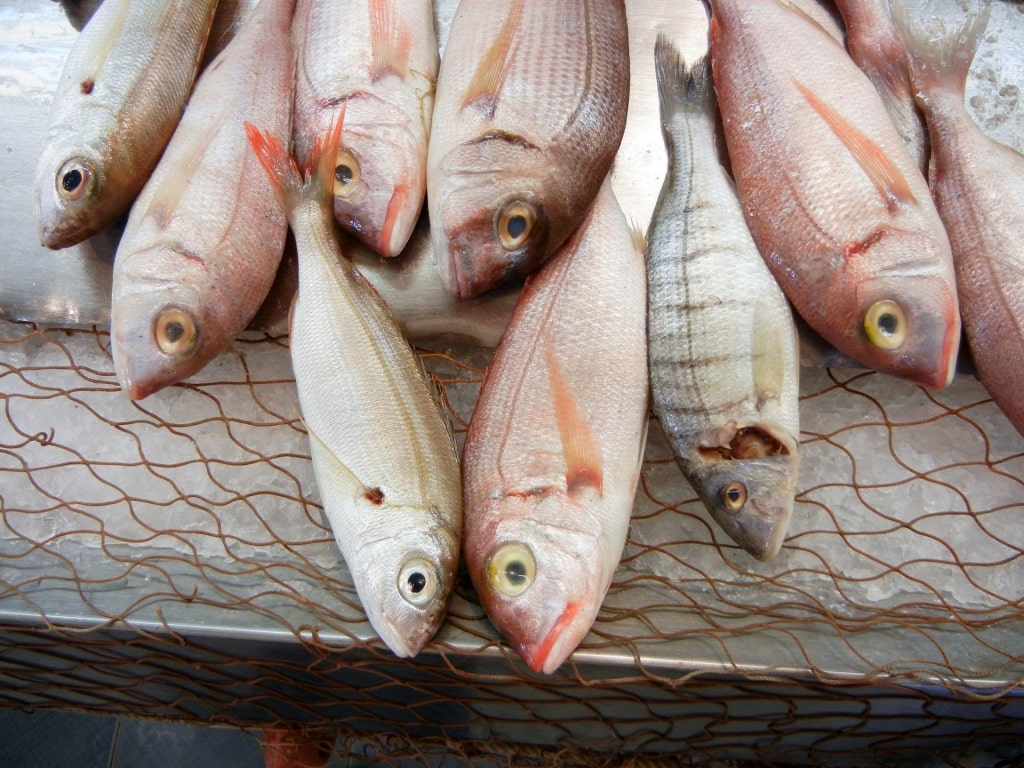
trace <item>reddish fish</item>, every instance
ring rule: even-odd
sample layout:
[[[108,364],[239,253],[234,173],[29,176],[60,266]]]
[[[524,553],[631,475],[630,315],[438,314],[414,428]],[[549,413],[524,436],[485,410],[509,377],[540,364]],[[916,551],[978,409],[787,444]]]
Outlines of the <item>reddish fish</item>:
[[[934,388],[944,387],[952,379],[961,332],[950,244],[923,177],[892,124],[875,89],[837,41],[804,14],[779,0],[712,0],[711,32],[714,76],[731,163],[747,221],[763,256],[791,302],[811,327],[841,351],[869,367]]]
[[[569,656],[591,627],[621,557],[640,471],[647,422],[648,388],[645,321],[646,287],[644,259],[607,182],[581,227],[527,285],[486,378],[469,427],[463,457],[466,562],[471,577],[489,617],[533,670],[551,673]]]
[[[1024,237],[1024,156],[988,137],[971,118],[964,105],[965,84],[969,68],[987,22],[990,6],[986,4],[980,13],[968,17],[961,28],[946,28],[938,38],[930,38],[899,9],[896,16],[909,45],[912,76],[932,139],[930,186],[952,242],[965,330],[973,362],[980,380],[1019,432],[1024,433],[1024,281],[1024,255],[1020,244]]]

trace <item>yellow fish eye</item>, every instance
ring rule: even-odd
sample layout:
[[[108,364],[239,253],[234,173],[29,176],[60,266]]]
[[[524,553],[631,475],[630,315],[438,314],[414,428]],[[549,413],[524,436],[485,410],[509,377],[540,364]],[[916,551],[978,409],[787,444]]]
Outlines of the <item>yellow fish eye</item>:
[[[184,310],[176,307],[165,308],[158,316],[154,326],[154,335],[157,345],[162,352],[170,356],[181,356],[189,353],[194,349],[198,335],[196,325],[191,315]]]
[[[879,349],[888,350],[895,350],[904,344],[907,334],[906,319],[903,309],[896,301],[886,299],[875,302],[868,310],[864,319],[864,329],[870,343]]]
[[[535,225],[537,217],[534,207],[527,202],[516,200],[505,205],[499,212],[496,224],[497,230],[497,236],[501,247],[507,251],[514,251],[520,249],[528,241]]]
[[[398,575],[397,585],[399,592],[404,599],[413,606],[420,607],[430,602],[435,596],[437,592],[439,579],[435,570],[427,561],[421,558],[417,558],[407,561]]]
[[[357,158],[351,152],[341,147],[337,154],[334,173],[333,192],[334,196],[344,198],[350,196],[359,183],[361,178],[360,164]]]
[[[71,158],[61,167],[56,177],[56,188],[60,197],[69,202],[74,202],[83,198],[90,188],[93,176],[90,166],[80,158]]]
[[[723,504],[729,511],[736,512],[742,509],[748,498],[748,491],[745,485],[738,481],[733,481],[723,486],[720,492],[720,497]]]
[[[510,543],[498,549],[490,558],[487,564],[487,575],[492,586],[506,597],[517,597],[526,591],[533,583],[536,573],[536,564],[532,553],[528,547],[519,543]]]

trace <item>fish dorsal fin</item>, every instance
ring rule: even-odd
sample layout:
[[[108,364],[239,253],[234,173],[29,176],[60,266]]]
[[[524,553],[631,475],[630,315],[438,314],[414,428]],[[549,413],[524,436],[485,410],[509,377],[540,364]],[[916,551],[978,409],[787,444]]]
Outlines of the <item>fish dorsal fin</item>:
[[[372,0],[369,4],[372,54],[373,58],[371,76],[375,81],[391,73],[404,81],[408,73],[409,53],[411,45],[411,37],[409,29],[400,23],[400,19],[394,7],[394,0]]]
[[[574,393],[566,381],[554,353],[545,338],[543,340],[554,400],[554,405],[566,468],[566,486],[570,494],[585,486],[595,487],[600,494],[603,484],[603,468],[600,454],[589,425],[581,411]]]
[[[915,202],[916,199],[904,175],[889,156],[873,141],[855,127],[834,109],[820,99],[805,86],[797,81],[793,82],[808,103],[829,127],[850,153],[877,189],[888,209],[893,213],[899,209]]]
[[[497,36],[486,53],[479,61],[463,102],[463,107],[474,106],[482,109],[488,117],[493,117],[504,82],[507,76],[518,45],[517,31],[523,11],[523,0],[514,0],[510,5],[509,11]]]

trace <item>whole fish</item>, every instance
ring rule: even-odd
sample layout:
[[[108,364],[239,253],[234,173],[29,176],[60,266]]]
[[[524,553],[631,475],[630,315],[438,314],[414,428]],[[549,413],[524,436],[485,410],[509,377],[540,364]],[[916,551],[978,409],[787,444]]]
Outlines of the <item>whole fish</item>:
[[[961,332],[950,245],[923,177],[892,124],[875,89],[838,42],[805,15],[779,0],[712,0],[711,39],[714,78],[731,165],[748,225],[764,258],[797,312],[828,342],[863,365],[938,389],[949,383],[954,371]]]
[[[344,106],[346,129],[335,167],[334,213],[341,226],[386,258],[402,251],[416,224],[426,190],[426,152],[439,59],[430,0],[362,0],[342,3],[335,0],[298,0],[293,31],[298,57],[295,101],[294,152],[300,165],[308,162],[317,139],[326,135]]]
[[[569,4],[536,0],[461,0],[453,20],[440,69],[427,163],[428,204],[436,256],[443,284],[455,296],[469,299],[497,286],[521,279],[550,257],[582,221],[616,154],[625,126],[629,84],[628,41],[624,0],[581,0]]]
[[[371,625],[396,656],[415,656],[442,624],[459,557],[462,517],[460,468],[454,441],[419,362],[379,295],[339,250],[329,198],[342,125],[340,117],[303,182],[283,143],[249,126],[250,141],[283,198],[298,249],[299,287],[292,311],[290,347],[301,412],[308,431],[315,474],[325,512]]]
[[[923,116],[916,104],[908,70],[906,45],[897,30],[889,12],[887,0],[834,0],[843,18],[847,33],[846,45],[852,59],[867,75],[880,95],[894,125],[922,172],[927,173],[929,154],[929,139]]]
[[[969,349],[979,379],[1018,431],[1024,434],[1024,281],[1024,205],[1024,156],[986,135],[973,120],[964,104],[965,85],[970,66],[987,24],[991,5],[985,2],[977,13],[968,15],[961,26],[945,27],[938,36],[931,35],[896,2],[893,10],[907,42],[913,83],[931,135],[930,186],[952,242],[963,320]]]
[[[267,126],[277,135],[287,135],[291,129],[291,99],[294,70],[289,28],[295,0],[262,0],[255,13],[223,52],[200,77],[180,123],[153,174],[133,206],[114,261],[111,319],[111,348],[121,387],[135,400],[192,375],[225,349],[253,318],[271,288],[283,250],[288,225],[277,196],[250,147],[244,127],[246,120]]]
[[[128,209],[158,161],[181,116],[200,63],[217,0],[106,0],[93,14],[70,51],[51,105],[47,138],[38,163],[34,185],[34,202],[40,238],[44,246],[55,249],[71,246],[106,228]]]
[[[776,556],[782,544],[793,508],[799,464],[799,343],[789,305],[753,242],[729,173],[720,164],[716,147],[717,113],[708,59],[702,57],[688,70],[674,46],[661,36],[655,46],[656,74],[663,128],[670,164],[648,233],[648,312],[649,360],[654,412],[662,424],[682,471],[716,521],[745,550],[762,561]]]
[[[482,387],[470,424],[463,453],[466,563],[471,578],[490,619],[533,670],[551,673],[561,665],[591,628],[623,551],[641,466],[648,419],[648,385],[645,338],[645,280],[642,248],[634,239],[608,183],[604,184],[587,218],[554,257],[526,285]]]

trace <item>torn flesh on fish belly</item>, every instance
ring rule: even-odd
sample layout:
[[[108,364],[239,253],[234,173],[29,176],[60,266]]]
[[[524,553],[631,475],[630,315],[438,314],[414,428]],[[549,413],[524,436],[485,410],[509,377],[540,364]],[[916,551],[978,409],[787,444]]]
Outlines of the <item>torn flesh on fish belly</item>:
[[[919,169],[892,124],[873,85],[853,63],[839,43],[808,18],[780,3],[743,4],[733,0],[710,0],[713,67],[729,155],[748,225],[769,267],[802,318],[829,343],[863,365],[934,388],[946,386],[954,372],[960,336],[960,321],[949,241]]]
[[[427,161],[428,205],[439,272],[446,289],[459,298],[472,298],[499,286],[517,283],[547,260],[582,221],[617,152],[624,131],[629,92],[629,57],[625,9],[621,0],[589,0],[572,4],[523,0],[507,3],[494,0],[469,0],[460,4],[450,30],[440,71]]]

